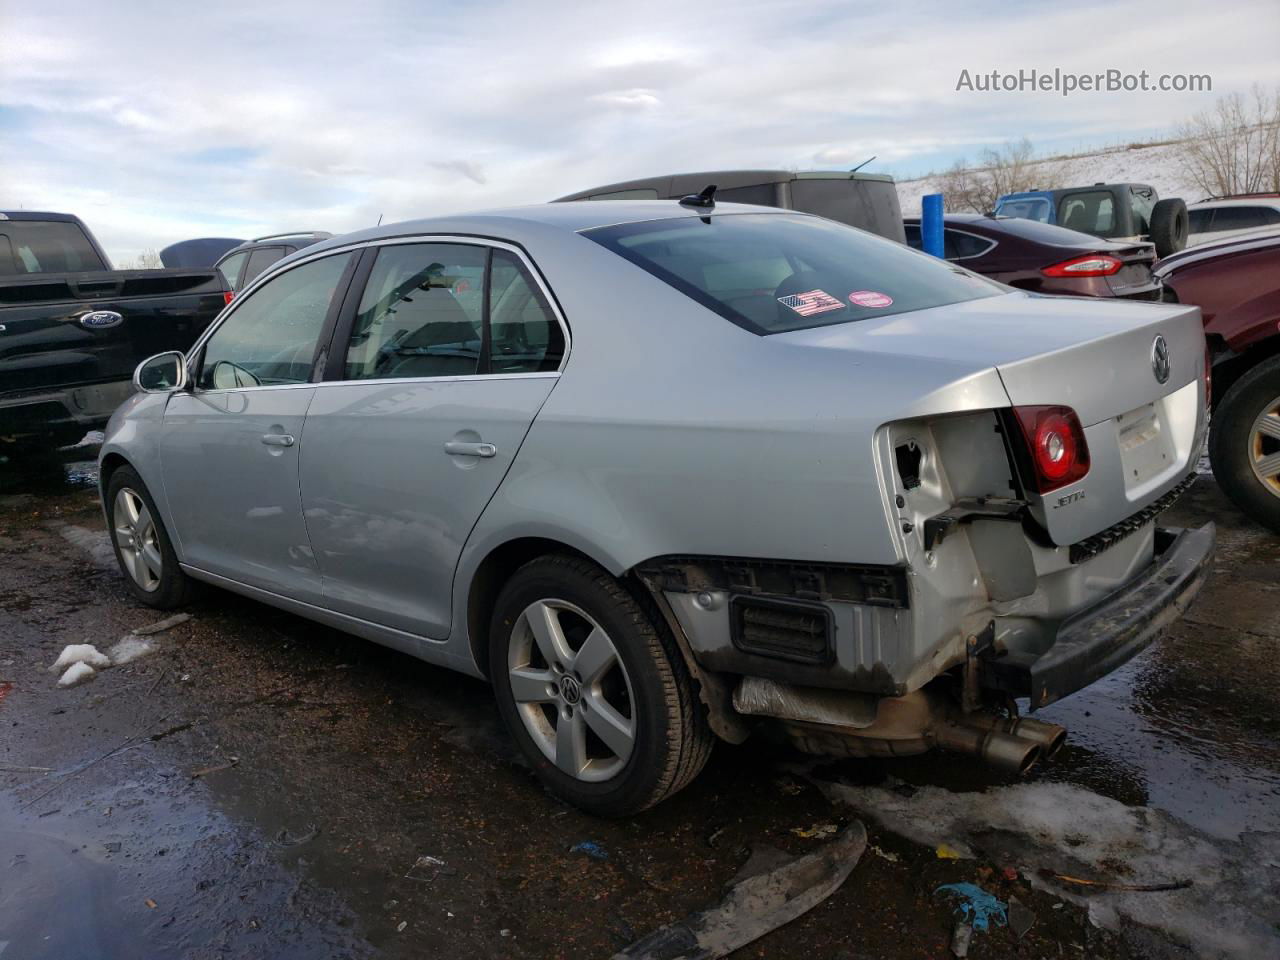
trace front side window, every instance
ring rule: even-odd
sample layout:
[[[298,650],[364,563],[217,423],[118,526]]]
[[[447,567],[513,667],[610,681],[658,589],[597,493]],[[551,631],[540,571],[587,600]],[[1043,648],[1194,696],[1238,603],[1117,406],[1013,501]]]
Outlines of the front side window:
[[[227,285],[233,291],[240,289],[240,272],[248,255],[246,251],[229,256],[218,265],[218,269]]]
[[[270,280],[242,300],[237,298],[233,311],[206,342],[197,383],[202,390],[307,383],[330,303],[352,255],[346,253],[325,257],[287,270]]]
[[[730,321],[760,335],[892,315],[1007,293],[1002,286],[941,260],[920,255],[903,245],[822,218],[790,214],[721,214],[708,217],[627,223],[585,231],[583,235],[616,253]]]
[[[379,250],[358,308],[347,353],[345,379],[376,379],[475,375],[478,371],[481,351],[484,272],[487,248],[472,245],[427,243],[386,246]]]

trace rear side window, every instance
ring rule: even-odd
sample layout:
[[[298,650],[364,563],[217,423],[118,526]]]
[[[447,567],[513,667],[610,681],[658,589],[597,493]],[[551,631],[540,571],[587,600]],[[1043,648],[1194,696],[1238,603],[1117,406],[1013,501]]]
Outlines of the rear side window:
[[[63,221],[31,221],[9,220],[0,223],[0,276],[19,276],[34,274],[105,270],[105,265],[77,224]]]
[[[771,183],[753,185],[722,189],[718,189],[715,196],[716,201],[743,203],[770,206],[778,206],[777,199],[776,185]]]
[[[345,380],[466,376],[478,373],[482,342],[483,290],[487,248],[472,245],[427,243],[381,247],[362,295],[347,353]]]
[[[285,254],[284,247],[267,247],[254,250],[250,253],[246,270],[242,282],[242,286],[247,286],[270,266],[281,259]]]
[[[1210,229],[1210,225],[1214,212],[1213,208],[1202,208],[1189,211],[1189,232],[1192,233],[1204,232]]]
[[[995,245],[993,241],[953,229],[944,229],[944,257],[948,260],[955,260],[979,256],[991,249]],[[906,244],[916,250],[922,250],[921,227],[916,224],[905,224]]]
[[[524,263],[515,254],[494,248],[491,272],[490,307],[489,372],[496,373],[544,372],[558,370],[565,347],[562,329]]]
[[[1058,223],[1066,228],[1101,237],[1113,236],[1118,231],[1112,194],[1105,191],[1092,191],[1070,195],[1059,202]]]
[[[1266,207],[1258,206],[1236,206],[1216,208],[1212,230],[1254,229],[1273,224],[1280,223],[1280,212]]]
[[[587,231],[583,234],[616,253],[730,321],[760,335],[854,321],[919,310],[1006,293],[1001,286],[948,263],[916,253],[905,246],[821,218],[784,214],[721,214],[708,217],[621,224]]]

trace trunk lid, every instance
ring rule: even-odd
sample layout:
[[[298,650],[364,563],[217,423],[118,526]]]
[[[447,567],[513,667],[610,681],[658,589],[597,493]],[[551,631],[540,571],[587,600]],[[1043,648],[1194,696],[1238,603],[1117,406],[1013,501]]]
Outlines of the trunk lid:
[[[1059,405],[1072,407],[1083,424],[1091,458],[1090,470],[1081,480],[1041,497],[1028,491],[1033,512],[1056,544],[1070,544],[1102,532],[1141,510],[1175,487],[1195,468],[1206,425],[1204,402],[1204,335],[1198,308],[1181,305],[1013,294],[887,317],[782,335],[792,342],[869,354],[897,354],[950,362],[973,371],[995,366],[1012,406]],[[1168,375],[1161,382],[1152,358],[1157,337],[1163,338],[1168,358]]]

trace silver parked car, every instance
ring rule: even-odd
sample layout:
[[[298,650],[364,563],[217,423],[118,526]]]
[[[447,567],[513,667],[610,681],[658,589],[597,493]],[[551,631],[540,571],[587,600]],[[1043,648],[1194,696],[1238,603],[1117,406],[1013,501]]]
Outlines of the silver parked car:
[[[1034,297],[829,219],[715,201],[705,194],[682,201],[565,203],[397,224],[327,240],[281,261],[239,294],[187,355],[161,354],[138,367],[138,392],[114,414],[101,449],[101,486],[110,533],[130,590],[147,605],[180,605],[192,579],[218,585],[491,682],[505,723],[548,787],[573,803],[608,816],[641,810],[684,786],[701,770],[716,737],[738,742],[767,724],[806,750],[859,756],[911,754],[942,746],[1021,772],[1062,743],[1062,728],[1017,715],[1016,697],[1040,708],[1094,681],[1132,656],[1183,611],[1202,584],[1214,531],[1160,529],[1155,517],[1192,480],[1206,425],[1205,342],[1195,307]]]

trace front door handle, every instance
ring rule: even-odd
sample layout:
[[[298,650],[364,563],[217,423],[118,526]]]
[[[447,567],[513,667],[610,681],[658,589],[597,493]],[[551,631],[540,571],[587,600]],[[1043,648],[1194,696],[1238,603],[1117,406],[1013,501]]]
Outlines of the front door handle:
[[[486,442],[470,442],[451,440],[445,443],[444,448],[446,453],[455,456],[460,456],[486,458],[496,457],[497,449],[494,444]]]
[[[261,442],[265,445],[271,446],[290,447],[294,445],[296,441],[294,436],[286,434],[265,434],[262,438]]]

